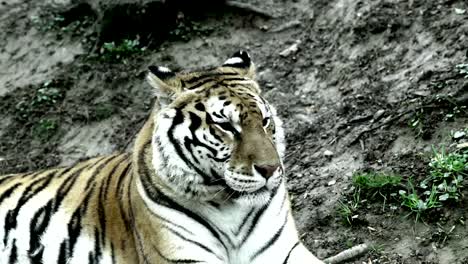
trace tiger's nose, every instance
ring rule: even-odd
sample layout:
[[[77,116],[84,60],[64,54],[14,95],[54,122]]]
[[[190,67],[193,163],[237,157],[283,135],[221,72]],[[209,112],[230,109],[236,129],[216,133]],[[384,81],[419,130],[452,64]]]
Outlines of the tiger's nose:
[[[267,179],[270,178],[279,167],[279,165],[254,165],[254,169],[262,176]]]

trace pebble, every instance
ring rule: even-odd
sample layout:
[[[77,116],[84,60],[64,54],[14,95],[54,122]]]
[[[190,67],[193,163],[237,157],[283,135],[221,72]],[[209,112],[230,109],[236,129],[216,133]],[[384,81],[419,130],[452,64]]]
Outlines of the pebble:
[[[332,186],[332,185],[336,184],[336,180],[332,180],[328,182],[328,186]]]
[[[325,150],[323,154],[324,156],[329,158],[333,156],[335,154],[333,152],[329,150]]]
[[[465,137],[466,133],[463,131],[457,131],[453,134],[453,138],[455,139],[459,139]]]
[[[455,13],[459,15],[461,15],[465,14],[466,10],[465,9],[455,8]]]

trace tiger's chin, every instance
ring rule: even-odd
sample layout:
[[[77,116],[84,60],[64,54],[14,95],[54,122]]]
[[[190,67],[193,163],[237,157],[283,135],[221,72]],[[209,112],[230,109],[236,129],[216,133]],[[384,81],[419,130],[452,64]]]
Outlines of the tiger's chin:
[[[281,183],[281,177],[270,178],[268,181],[264,178],[257,178],[253,176],[246,177],[229,171],[225,175],[225,179],[228,191],[230,194],[230,199],[244,204],[253,205],[263,205],[267,203],[277,190]]]
[[[232,194],[231,197],[232,200],[238,203],[249,206],[262,205],[267,204],[270,199],[271,195],[274,193],[265,186],[257,190],[252,192],[238,191],[231,189]]]

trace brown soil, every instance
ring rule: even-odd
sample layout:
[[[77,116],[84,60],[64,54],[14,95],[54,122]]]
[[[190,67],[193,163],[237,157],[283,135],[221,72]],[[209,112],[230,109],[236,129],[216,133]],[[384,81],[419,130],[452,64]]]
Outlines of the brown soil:
[[[358,221],[346,224],[337,212],[339,201],[349,200],[352,191],[351,176],[355,170],[373,170],[397,173],[406,178],[421,178],[427,175],[427,165],[432,146],[449,146],[468,139],[452,140],[450,132],[468,128],[468,77],[457,69],[456,65],[468,62],[468,2],[459,0],[405,1],[296,0],[292,1],[256,0],[248,3],[271,16],[235,7],[205,2],[206,6],[163,6],[160,1],[127,2],[102,11],[85,4],[73,5],[66,1],[36,1],[14,0],[0,3],[0,76],[0,174],[25,171],[53,166],[129,148],[133,137],[144,121],[152,104],[151,91],[143,80],[147,65],[166,65],[173,69],[192,68],[217,65],[235,51],[246,48],[258,66],[258,79],[268,100],[276,106],[285,123],[288,146],[286,164],[296,220],[306,245],[321,258],[333,255],[351,246],[364,242],[374,245],[375,250],[349,263],[468,263],[467,227],[463,224],[468,215],[466,194],[458,203],[425,216],[418,222],[396,203],[364,202],[358,211]],[[117,58],[102,53],[102,43],[139,38],[142,50]],[[280,57],[281,51],[297,43],[298,51]],[[416,119],[420,122],[414,127],[407,125]],[[332,157],[324,155],[326,149],[334,153]]]

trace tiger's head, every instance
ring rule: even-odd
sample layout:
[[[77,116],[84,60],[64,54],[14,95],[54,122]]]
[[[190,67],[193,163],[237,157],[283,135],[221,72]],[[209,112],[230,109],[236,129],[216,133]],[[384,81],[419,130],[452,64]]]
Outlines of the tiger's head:
[[[254,80],[255,68],[248,54],[243,51],[238,51],[221,66],[208,70],[192,72],[173,72],[167,68],[151,66],[147,78],[149,84],[155,88],[161,109],[154,116],[154,130],[152,136],[152,164],[158,176],[171,191],[186,198],[210,201],[246,200],[256,203],[267,200],[282,182],[283,170],[282,158],[284,150],[283,131],[275,110],[261,95],[258,83]]]

